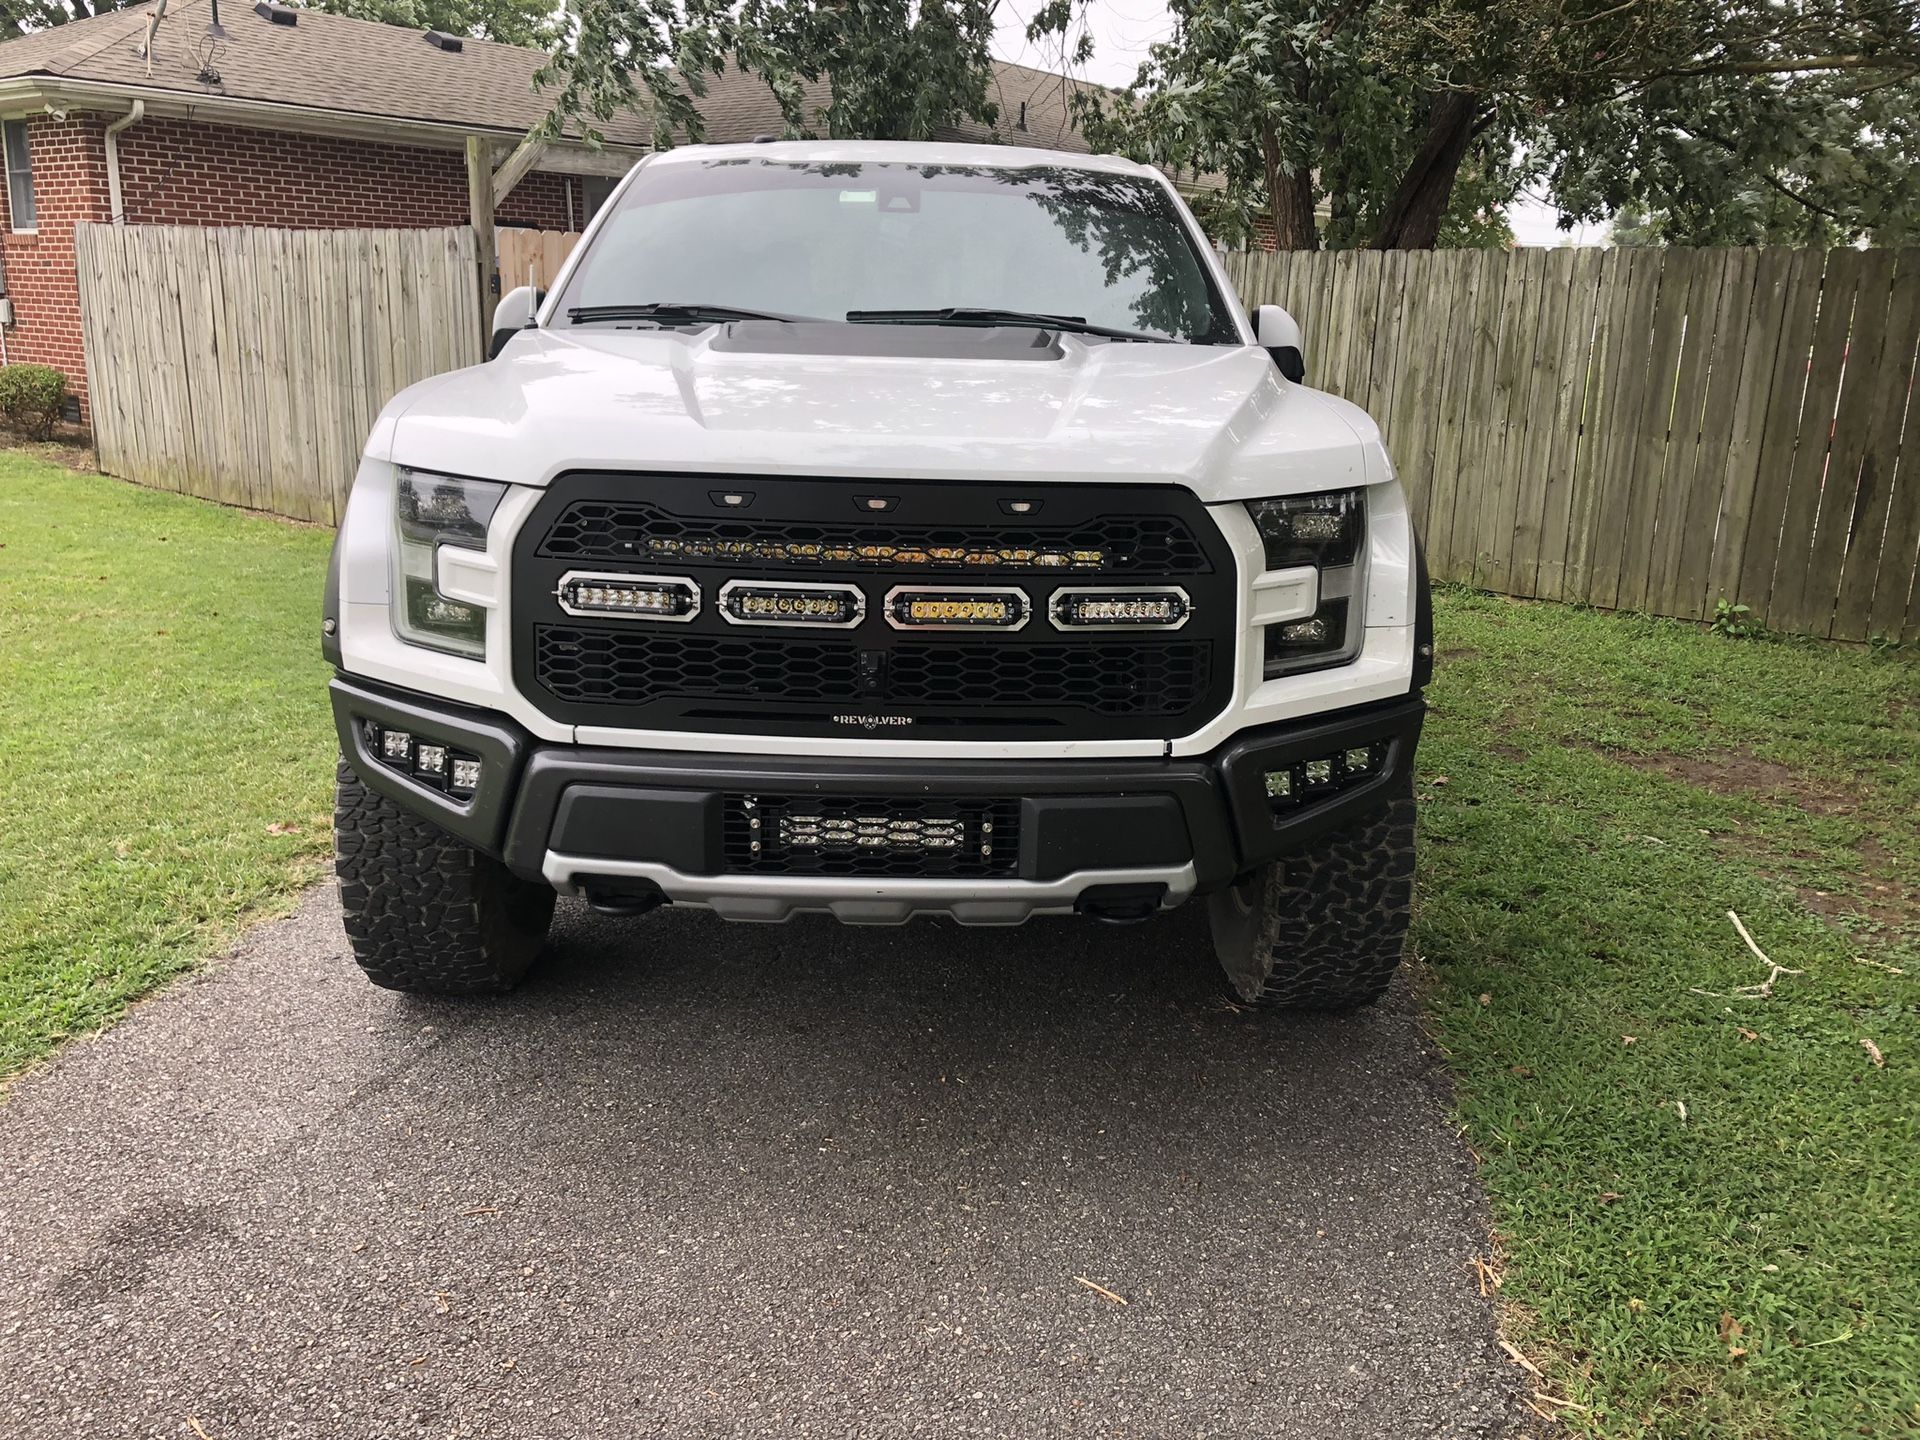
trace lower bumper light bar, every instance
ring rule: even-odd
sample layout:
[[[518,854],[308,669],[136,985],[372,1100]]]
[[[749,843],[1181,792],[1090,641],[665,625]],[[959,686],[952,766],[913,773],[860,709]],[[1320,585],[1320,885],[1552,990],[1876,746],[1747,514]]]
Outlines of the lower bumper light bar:
[[[1387,742],[1376,741],[1363,746],[1348,747],[1324,756],[1296,761],[1284,768],[1265,772],[1265,789],[1270,807],[1277,813],[1282,813],[1350,788],[1378,775],[1387,761]]]

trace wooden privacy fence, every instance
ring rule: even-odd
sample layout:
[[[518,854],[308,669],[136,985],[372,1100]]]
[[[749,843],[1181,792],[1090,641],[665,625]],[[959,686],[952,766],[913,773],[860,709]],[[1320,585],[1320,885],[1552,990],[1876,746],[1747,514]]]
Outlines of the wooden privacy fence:
[[[1282,303],[1304,328],[1309,382],[1356,401],[1377,417],[1420,524],[1433,574],[1506,593],[1702,619],[1725,597],[1778,630],[1851,640],[1920,635],[1920,408],[1910,404],[1920,323],[1920,251],[1627,249],[1233,254],[1227,265],[1247,304]]]
[[[581,232],[544,231],[524,229],[502,229],[497,232],[498,260],[502,291],[530,284],[541,290],[550,289],[561,266],[569,255]]]
[[[77,267],[93,427],[102,470],[144,483],[302,519],[335,522],[371,425],[390,396],[419,379],[482,360],[472,230],[333,230],[85,225],[76,228]]]

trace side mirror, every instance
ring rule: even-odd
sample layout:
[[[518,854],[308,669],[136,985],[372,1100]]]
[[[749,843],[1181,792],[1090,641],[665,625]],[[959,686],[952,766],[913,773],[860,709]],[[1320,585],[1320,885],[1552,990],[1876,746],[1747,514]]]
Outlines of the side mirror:
[[[498,303],[494,312],[488,360],[495,359],[513,335],[529,326],[546,294],[529,286],[521,286],[507,292]]]
[[[1305,369],[1301,333],[1297,321],[1283,308],[1276,305],[1262,305],[1257,308],[1254,315],[1257,343],[1268,352],[1283,376],[1296,383],[1304,381]]]

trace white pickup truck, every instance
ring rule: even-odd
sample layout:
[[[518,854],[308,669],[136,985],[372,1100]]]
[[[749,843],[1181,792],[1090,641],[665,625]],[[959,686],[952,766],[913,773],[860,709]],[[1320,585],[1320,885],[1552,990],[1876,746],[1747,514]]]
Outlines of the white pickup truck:
[[[491,362],[416,384],[393,399],[370,434],[334,551],[322,623],[340,744],[336,863],[354,955],[377,984],[436,993],[505,989],[539,956],[558,892],[619,914],[675,903],[760,922],[816,910],[859,924],[937,915],[981,925],[1066,913],[1123,923],[1199,898],[1232,991],[1248,1003],[1339,1011],[1377,999],[1400,961],[1409,919],[1415,838],[1411,775],[1432,653],[1429,590],[1404,498],[1373,422],[1357,407],[1306,386],[1298,326],[1276,306],[1245,314],[1195,219],[1159,172],[1123,160],[979,145],[763,143],[679,148],[638,163],[589,228],[549,293],[513,290],[499,303]]]

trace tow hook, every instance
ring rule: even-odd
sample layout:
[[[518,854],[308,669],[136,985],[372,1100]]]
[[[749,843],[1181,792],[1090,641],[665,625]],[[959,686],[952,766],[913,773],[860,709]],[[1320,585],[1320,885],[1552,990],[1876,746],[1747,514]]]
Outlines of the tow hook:
[[[1106,924],[1121,925],[1140,923],[1154,917],[1162,907],[1167,891],[1165,884],[1144,885],[1108,885],[1091,887],[1081,893],[1076,901],[1075,908],[1078,914]]]
[[[578,888],[588,904],[597,913],[617,917],[630,917],[644,914],[666,903],[666,895],[655,882],[643,879],[587,876],[579,879]]]

